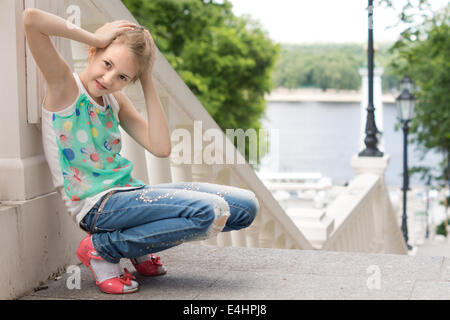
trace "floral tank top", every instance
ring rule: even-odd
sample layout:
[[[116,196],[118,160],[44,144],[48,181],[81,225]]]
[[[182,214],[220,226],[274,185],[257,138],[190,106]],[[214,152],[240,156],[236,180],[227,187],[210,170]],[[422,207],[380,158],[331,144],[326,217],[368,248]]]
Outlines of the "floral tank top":
[[[46,131],[50,133],[53,146],[45,148],[47,160],[52,170],[55,187],[63,187],[63,197],[66,202],[70,202],[69,207],[94,195],[99,195],[108,190],[119,188],[133,189],[145,186],[145,183],[131,176],[133,163],[120,155],[122,143],[118,120],[115,114],[117,110],[113,110],[111,104],[115,103],[118,110],[117,102],[110,94],[108,99],[104,99],[105,106],[100,106],[89,97],[80,80],[78,74],[73,73],[79,87],[79,94],[77,100],[70,108],[70,112],[59,113],[50,112],[44,109],[43,116],[48,118]],[[83,217],[76,216],[77,223]],[[56,159],[48,159],[57,156],[58,166],[56,163]],[[91,202],[84,210],[90,209]],[[55,175],[60,175],[58,176],[55,183]],[[49,129],[50,123],[53,130]],[[43,120],[43,126],[47,123]],[[51,165],[52,160],[55,165]]]

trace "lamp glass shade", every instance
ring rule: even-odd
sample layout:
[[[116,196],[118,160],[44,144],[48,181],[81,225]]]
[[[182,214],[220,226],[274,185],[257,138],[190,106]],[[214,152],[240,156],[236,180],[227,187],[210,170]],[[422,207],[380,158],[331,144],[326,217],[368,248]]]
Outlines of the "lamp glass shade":
[[[407,90],[403,90],[402,94],[397,98],[397,108],[398,118],[402,121],[408,121],[413,119],[415,115],[415,98]]]

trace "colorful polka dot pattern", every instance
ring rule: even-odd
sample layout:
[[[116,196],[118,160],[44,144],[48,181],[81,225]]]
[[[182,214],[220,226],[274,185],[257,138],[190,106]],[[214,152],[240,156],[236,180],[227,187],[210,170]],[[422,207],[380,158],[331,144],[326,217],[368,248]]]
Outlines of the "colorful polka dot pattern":
[[[121,137],[118,125],[110,105],[106,107],[105,111],[98,110],[85,94],[81,94],[76,103],[75,110],[70,116],[59,116],[53,113],[53,127],[56,133],[57,145],[59,149],[59,159],[64,180],[64,188],[67,195],[72,201],[78,201],[113,187],[137,187],[146,185],[141,181],[130,176],[134,165],[128,160],[120,155],[121,147]]]

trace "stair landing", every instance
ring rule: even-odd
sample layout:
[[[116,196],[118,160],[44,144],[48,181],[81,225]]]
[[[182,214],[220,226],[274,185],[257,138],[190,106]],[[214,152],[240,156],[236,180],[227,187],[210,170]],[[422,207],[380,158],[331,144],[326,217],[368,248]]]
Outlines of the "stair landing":
[[[413,299],[450,299],[450,265],[447,258],[442,256],[418,256],[332,252],[308,250],[298,250],[208,246],[188,244],[184,244],[158,253],[168,269],[167,275],[153,278],[147,278],[135,275],[140,285],[138,293],[126,295],[104,295],[96,286],[89,270],[81,264],[79,268],[81,279],[80,288],[68,289],[67,279],[75,274],[64,273],[55,280],[50,280],[34,292],[21,298],[26,300],[53,299],[113,299],[122,300],[126,299],[189,300],[288,300],[321,299],[343,300],[356,299],[406,300]],[[134,274],[135,270],[127,259],[120,262]]]

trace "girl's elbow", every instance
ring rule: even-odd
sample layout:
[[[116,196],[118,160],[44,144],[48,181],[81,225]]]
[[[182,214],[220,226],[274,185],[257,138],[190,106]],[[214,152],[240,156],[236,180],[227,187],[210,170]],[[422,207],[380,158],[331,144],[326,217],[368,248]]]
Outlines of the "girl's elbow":
[[[171,147],[170,147],[167,149],[157,149],[149,147],[146,147],[145,149],[152,154],[157,157],[162,158],[166,158],[170,156],[171,152]]]
[[[38,13],[38,10],[34,8],[28,8],[24,10],[22,16],[25,27],[29,27],[32,26],[36,18],[35,18]]]
[[[171,152],[171,148],[168,149],[162,153],[160,157],[162,157],[166,158],[170,156]]]

